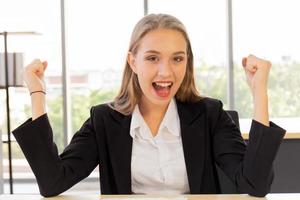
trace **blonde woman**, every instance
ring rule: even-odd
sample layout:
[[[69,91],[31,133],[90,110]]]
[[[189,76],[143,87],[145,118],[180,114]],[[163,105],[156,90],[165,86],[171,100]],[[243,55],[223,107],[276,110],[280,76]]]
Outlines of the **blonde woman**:
[[[270,62],[251,55],[243,59],[243,64],[249,86],[253,95],[254,103],[254,117],[252,123],[248,145],[246,146],[239,130],[227,113],[223,110],[221,101],[199,96],[194,83],[193,64],[193,54],[189,38],[184,26],[179,20],[172,16],[163,14],[150,14],[141,19],[134,28],[131,39],[120,92],[112,103],[95,106],[91,108],[90,116],[73,138],[62,154],[58,155],[57,148],[53,141],[52,131],[45,108],[46,95],[44,77],[47,63],[35,60],[27,66],[24,75],[32,99],[32,118],[27,121],[13,132],[35,175],[42,195],[47,197],[57,195],[65,191],[86,177],[99,165],[101,194],[208,194],[221,193],[215,163],[223,170],[236,186],[238,192],[258,196],[264,196],[269,192],[273,177],[272,164],[279,146],[285,133],[283,129],[269,121],[268,110],[267,84],[269,71],[271,66]]]

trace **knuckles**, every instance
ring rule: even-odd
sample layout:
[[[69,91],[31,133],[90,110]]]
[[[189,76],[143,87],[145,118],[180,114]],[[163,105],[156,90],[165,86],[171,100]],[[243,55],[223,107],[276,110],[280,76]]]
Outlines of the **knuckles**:
[[[250,65],[261,66],[269,68],[271,68],[272,63],[268,60],[262,59],[255,56],[251,54],[249,54],[247,58],[247,64]]]

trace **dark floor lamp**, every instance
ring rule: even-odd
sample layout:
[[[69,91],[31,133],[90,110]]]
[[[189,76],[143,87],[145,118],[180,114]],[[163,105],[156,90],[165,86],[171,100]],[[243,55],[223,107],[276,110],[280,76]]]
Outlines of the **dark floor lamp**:
[[[8,144],[8,150],[9,170],[9,180],[10,190],[10,194],[13,194],[13,186],[12,167],[12,160],[11,145],[11,141],[10,132],[11,134],[10,125],[10,114],[9,95],[9,87],[13,87],[22,86],[20,85],[15,85],[16,81],[11,81],[12,83],[13,84],[9,83],[9,67],[8,58],[7,41],[7,37],[10,35],[16,35],[14,36],[23,35],[39,35],[38,33],[34,32],[0,32],[0,35],[3,35],[4,41],[4,69],[3,73],[1,70],[0,75],[1,73],[5,74],[5,81],[4,85],[0,85],[0,88],[5,88],[6,92],[6,104],[7,124],[7,141],[3,141],[3,142]]]

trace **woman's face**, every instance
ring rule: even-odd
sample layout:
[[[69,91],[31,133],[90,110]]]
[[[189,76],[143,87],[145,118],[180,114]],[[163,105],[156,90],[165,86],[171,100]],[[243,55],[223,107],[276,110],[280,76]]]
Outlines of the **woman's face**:
[[[187,58],[187,44],[183,34],[175,30],[165,29],[157,29],[147,33],[141,40],[136,55],[129,53],[128,60],[133,71],[137,74],[139,83],[143,94],[141,101],[147,101],[141,103],[150,103],[159,106],[167,105],[174,96],[179,88],[184,78],[186,72]]]

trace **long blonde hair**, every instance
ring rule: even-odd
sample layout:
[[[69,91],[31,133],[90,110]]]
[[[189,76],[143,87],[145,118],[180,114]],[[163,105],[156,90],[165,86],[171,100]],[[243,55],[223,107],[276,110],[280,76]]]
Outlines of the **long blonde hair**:
[[[160,28],[165,29],[169,29],[179,31],[184,37],[186,41],[187,45],[187,67],[185,76],[181,85],[176,93],[175,98],[183,102],[193,102],[197,101],[201,99],[195,85],[194,79],[193,66],[193,55],[191,47],[190,41],[185,28],[183,24],[176,18],[170,15],[164,14],[149,14],[142,18],[136,25],[132,33],[128,52],[136,54],[138,50],[140,40],[149,32]],[[129,115],[133,112],[135,105],[139,103],[142,93],[141,89],[139,85],[137,76],[132,70],[128,62],[126,61],[122,82],[121,88],[113,103],[109,105],[115,110],[125,115]]]

